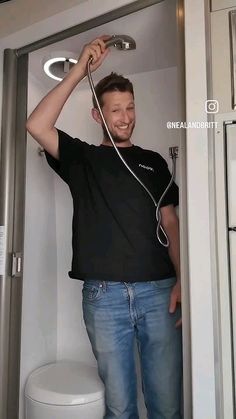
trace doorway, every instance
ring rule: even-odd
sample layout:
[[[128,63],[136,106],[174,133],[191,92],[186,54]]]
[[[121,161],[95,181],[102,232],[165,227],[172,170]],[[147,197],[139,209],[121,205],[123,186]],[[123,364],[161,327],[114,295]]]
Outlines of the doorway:
[[[181,2],[172,2],[165,0],[165,2],[153,1],[138,1],[128,7],[123,7],[84,24],[52,38],[39,41],[36,45],[26,46],[16,52],[18,63],[18,74],[27,74],[26,67],[29,58],[29,78],[20,92],[18,89],[18,99],[22,104],[22,97],[27,98],[26,92],[28,87],[28,114],[53,85],[42,70],[42,63],[46,56],[54,51],[65,50],[78,53],[84,42],[102,33],[118,33],[120,28],[135,38],[137,43],[137,50],[148,52],[147,56],[139,54],[124,58],[114,52],[107,64],[107,68],[102,68],[101,73],[108,73],[113,70],[131,76],[137,90],[136,102],[141,104],[137,119],[144,121],[137,127],[135,140],[138,144],[159,152],[169,161],[168,146],[178,145],[181,149],[178,167],[177,180],[181,189],[181,203],[180,220],[182,236],[186,234],[182,222],[186,206],[185,185],[185,139],[177,132],[168,132],[165,124],[167,115],[169,120],[184,120],[184,97],[183,70],[184,66],[183,41],[183,22],[178,17],[178,12],[182,7]],[[26,167],[26,198],[19,205],[24,206],[25,226],[22,230],[22,250],[24,237],[24,269],[18,273],[18,289],[14,295],[19,302],[19,286],[23,287],[23,299],[19,306],[19,314],[22,307],[22,322],[18,322],[22,334],[18,338],[18,347],[21,347],[21,358],[18,369],[20,384],[21,401],[25,378],[32,369],[55,358],[60,359],[64,356],[75,357],[67,343],[72,336],[64,334],[69,329],[72,333],[71,320],[81,318],[79,310],[67,303],[80,295],[80,288],[77,280],[68,284],[67,271],[70,261],[70,241],[68,220],[71,213],[71,202],[66,189],[48,169],[43,154],[38,152],[38,146],[31,140],[25,142],[25,105],[22,109],[22,119],[18,114],[18,144],[24,143],[22,160],[17,162],[16,167],[25,167],[20,171],[23,180]],[[86,80],[73,95],[63,111],[64,118],[58,120],[58,126],[70,131],[70,135],[79,135],[89,142],[98,141],[97,128],[88,122],[90,102],[90,93]],[[185,360],[188,365],[185,370],[185,417],[191,418],[190,369],[190,345],[188,315],[188,302],[186,298],[183,309],[184,319]],[[78,349],[79,337],[83,336],[85,348],[80,347],[80,353],[87,353],[86,336],[82,320],[72,347]],[[183,285],[187,269],[186,235],[181,245],[183,273],[182,277]],[[49,251],[43,240],[46,234],[50,237],[49,243],[57,242],[57,247]],[[51,303],[49,312],[40,309],[45,302],[45,294]],[[144,140],[148,128],[152,135],[147,147]],[[59,244],[58,237],[66,237],[66,248]],[[34,318],[29,322],[30,309],[38,310]],[[11,328],[16,324],[16,316],[11,312]],[[34,190],[40,190],[42,199],[38,200]],[[35,285],[40,295],[34,300]],[[164,141],[157,141],[156,131]],[[20,402],[20,419],[24,408]],[[58,231],[59,224],[64,226],[64,230]],[[186,286],[184,293],[185,297],[189,294]],[[99,79],[103,76],[99,73],[94,77]],[[15,398],[19,392],[16,385]],[[163,54],[154,54],[159,49]],[[13,380],[13,369],[9,380]],[[30,346],[31,354],[26,352]],[[83,111],[78,115],[79,107]],[[162,42],[167,42],[165,49]],[[157,117],[156,110],[157,106],[159,110]],[[43,266],[43,270],[35,269]],[[148,118],[145,114],[148,108]],[[40,282],[40,277],[46,279]],[[36,349],[31,351],[34,344]],[[45,349],[43,353],[41,343]],[[13,348],[13,340],[10,352]]]

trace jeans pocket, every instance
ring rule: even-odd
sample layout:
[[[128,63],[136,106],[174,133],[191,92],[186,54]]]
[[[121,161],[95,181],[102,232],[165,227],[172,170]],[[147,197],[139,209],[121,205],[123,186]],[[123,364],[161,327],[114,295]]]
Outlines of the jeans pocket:
[[[85,281],[83,285],[82,293],[83,297],[84,300],[93,301],[94,301],[100,298],[102,294],[102,285],[101,281]]]
[[[176,277],[169,277],[169,278],[153,281],[156,288],[161,289],[170,288],[174,286],[176,282]]]

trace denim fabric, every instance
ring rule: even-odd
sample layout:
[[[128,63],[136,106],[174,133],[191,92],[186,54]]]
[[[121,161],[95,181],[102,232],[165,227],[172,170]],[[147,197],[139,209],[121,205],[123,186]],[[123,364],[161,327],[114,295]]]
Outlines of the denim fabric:
[[[181,315],[180,305],[172,315],[168,312],[171,290],[177,279],[173,277],[158,281],[138,282],[133,283],[90,280],[85,281],[83,287],[83,312],[85,324],[94,354],[97,360],[99,374],[105,386],[105,395],[106,411],[104,419],[138,419],[135,358],[134,347],[136,338],[138,346],[142,376],[142,386],[147,412],[148,419],[181,419],[182,363],[182,343],[181,328],[176,328],[175,324]]]

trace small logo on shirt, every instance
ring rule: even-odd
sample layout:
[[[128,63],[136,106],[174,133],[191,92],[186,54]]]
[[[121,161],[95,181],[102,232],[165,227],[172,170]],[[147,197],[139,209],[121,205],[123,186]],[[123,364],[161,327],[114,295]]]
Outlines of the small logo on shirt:
[[[149,170],[153,172],[154,172],[154,169],[152,167],[144,165],[140,163],[139,166],[140,167],[145,168],[143,169]]]

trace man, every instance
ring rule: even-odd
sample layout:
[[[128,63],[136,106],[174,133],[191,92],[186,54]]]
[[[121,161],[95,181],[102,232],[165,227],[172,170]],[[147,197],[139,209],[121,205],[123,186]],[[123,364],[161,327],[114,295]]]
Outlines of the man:
[[[149,419],[180,419],[181,379],[182,365],[180,305],[181,295],[179,257],[179,242],[178,221],[174,207],[178,202],[178,187],[174,184],[163,199],[161,208],[162,226],[167,234],[170,244],[168,250],[159,243],[156,236],[155,206],[147,193],[122,163],[110,141],[95,103],[91,115],[103,127],[103,140],[100,146],[90,145],[55,128],[55,123],[69,95],[86,74],[87,61],[92,55],[93,59],[91,70],[96,70],[102,63],[109,51],[105,46],[106,35],[85,46],[77,63],[62,81],[40,102],[27,121],[27,129],[45,150],[48,162],[70,187],[74,204],[73,227],[73,250],[72,269],[69,273],[70,277],[84,280],[83,291],[83,313],[88,334],[98,365],[98,370],[105,387],[106,413],[104,419],[138,419],[134,349],[135,338],[140,355],[143,391]],[[135,110],[133,86],[128,79],[113,73],[97,83],[96,90],[108,127],[120,152],[130,166],[158,200],[168,184],[170,177],[166,162],[159,154],[132,144],[131,137],[135,124]]]

